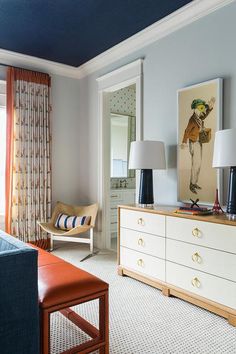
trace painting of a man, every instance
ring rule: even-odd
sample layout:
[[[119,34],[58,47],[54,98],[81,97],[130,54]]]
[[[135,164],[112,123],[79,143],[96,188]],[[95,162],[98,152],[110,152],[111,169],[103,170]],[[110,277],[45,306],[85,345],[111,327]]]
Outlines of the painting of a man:
[[[206,204],[214,202],[215,190],[219,187],[218,172],[212,168],[212,162],[215,132],[220,129],[221,121],[221,80],[218,79],[191,86],[178,90],[178,200],[186,202],[197,197],[201,202]]]
[[[210,141],[210,134],[211,130],[204,130],[204,121],[213,109],[215,101],[215,97],[212,97],[208,104],[204,100],[200,99],[195,99],[192,101],[191,108],[193,111],[193,113],[189,120],[188,124],[185,130],[182,142],[181,148],[185,148],[188,141],[189,145],[189,150],[191,158],[191,168],[190,181],[189,188],[192,193],[197,194],[197,190],[202,189],[199,185],[198,182],[202,161],[202,156],[203,142],[201,137],[204,133],[208,135],[208,138],[206,135],[207,143],[211,142]]]

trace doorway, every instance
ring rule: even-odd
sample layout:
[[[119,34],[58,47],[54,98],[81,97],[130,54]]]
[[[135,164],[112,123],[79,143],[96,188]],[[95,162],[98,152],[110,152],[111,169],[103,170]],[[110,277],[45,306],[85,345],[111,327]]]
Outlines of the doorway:
[[[142,60],[139,60],[102,77],[98,79],[99,91],[99,155],[98,159],[99,165],[99,186],[98,184],[100,210],[99,221],[99,226],[102,236],[102,247],[109,249],[116,250],[117,244],[117,205],[122,204],[134,204],[136,197],[136,186],[138,178],[134,171],[128,169],[129,150],[131,141],[142,139]]]
[[[117,247],[117,230],[118,226],[117,207],[120,204],[135,204],[136,185],[135,170],[129,170],[129,154],[131,142],[136,140],[136,83],[117,90],[109,93],[110,118],[109,122],[110,126],[110,200],[110,212],[108,216],[110,220],[110,248],[116,251]]]

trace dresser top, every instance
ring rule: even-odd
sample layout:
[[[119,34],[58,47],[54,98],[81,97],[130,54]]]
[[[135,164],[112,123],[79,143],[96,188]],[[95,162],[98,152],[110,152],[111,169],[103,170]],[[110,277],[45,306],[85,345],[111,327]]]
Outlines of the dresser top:
[[[153,213],[166,216],[170,216],[175,217],[189,219],[214,223],[228,225],[232,226],[236,226],[236,221],[234,220],[229,220],[226,216],[225,214],[221,215],[207,215],[203,216],[197,215],[179,214],[175,213],[175,210],[178,209],[178,206],[171,206],[155,205],[152,207],[142,207],[137,204],[134,204],[130,205],[120,205],[117,207],[124,209],[134,210],[144,212]]]

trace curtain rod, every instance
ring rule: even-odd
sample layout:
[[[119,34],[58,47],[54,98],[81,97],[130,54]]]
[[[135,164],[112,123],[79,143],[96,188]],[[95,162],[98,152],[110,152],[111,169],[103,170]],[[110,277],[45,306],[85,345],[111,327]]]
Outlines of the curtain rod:
[[[46,74],[50,75],[48,73],[36,70],[33,70],[20,67],[12,65],[9,65],[4,63],[0,63],[0,67],[10,67],[18,69],[22,69],[28,71],[34,71],[42,74]]]

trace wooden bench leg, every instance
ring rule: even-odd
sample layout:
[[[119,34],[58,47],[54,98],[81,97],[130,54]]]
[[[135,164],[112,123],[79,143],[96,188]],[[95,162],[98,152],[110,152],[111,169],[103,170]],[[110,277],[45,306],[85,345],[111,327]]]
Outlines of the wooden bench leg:
[[[109,352],[109,306],[108,291],[105,295],[99,298],[99,327],[100,337],[104,342],[105,340],[105,344],[101,349],[100,347],[99,353],[102,354],[108,354]]]
[[[41,309],[41,354],[50,354],[50,313],[55,311],[55,310],[59,311],[67,318],[91,337],[92,339],[86,342],[76,346],[63,352],[62,354],[75,354],[79,353],[83,354],[90,353],[98,349],[100,354],[109,354],[109,315],[108,290],[96,298],[89,298],[88,301],[92,300],[99,299],[99,330],[76,313],[68,307],[63,309],[57,308],[52,308],[49,310]],[[80,303],[78,300],[78,304]]]

